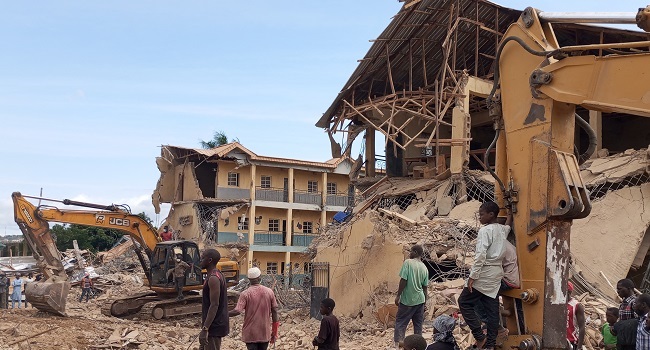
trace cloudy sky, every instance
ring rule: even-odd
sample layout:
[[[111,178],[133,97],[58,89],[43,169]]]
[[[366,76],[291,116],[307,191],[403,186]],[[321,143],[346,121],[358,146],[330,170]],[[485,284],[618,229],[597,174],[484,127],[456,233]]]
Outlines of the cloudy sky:
[[[150,199],[159,174],[154,162],[162,143],[196,148],[200,139],[210,139],[213,131],[222,130],[259,154],[323,161],[330,157],[328,138],[314,124],[330,104],[370,46],[369,40],[378,36],[401,6],[396,0],[260,1],[114,1],[6,2],[0,14],[0,194],[0,234],[21,234],[14,222],[10,194],[15,191],[36,196],[42,187],[45,198],[68,198],[99,203],[127,203],[136,212],[146,211],[153,219],[162,220],[166,212],[156,219]],[[501,5],[517,8],[532,6],[549,11],[634,11],[636,5],[611,1],[502,1]]]

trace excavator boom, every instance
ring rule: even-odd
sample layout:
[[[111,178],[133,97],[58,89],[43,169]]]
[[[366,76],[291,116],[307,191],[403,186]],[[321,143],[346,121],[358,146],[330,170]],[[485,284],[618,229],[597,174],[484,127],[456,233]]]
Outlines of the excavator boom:
[[[505,309],[511,311],[506,323],[511,333],[503,345],[503,349],[516,348],[523,350],[566,349],[567,304],[567,285],[570,261],[570,231],[572,220],[587,217],[591,209],[589,194],[580,176],[578,161],[574,155],[575,111],[577,105],[592,110],[626,113],[650,118],[650,90],[647,67],[650,62],[649,42],[605,44],[563,48],[559,46],[550,21],[559,15],[546,15],[547,21],[541,20],[536,9],[526,8],[518,21],[510,26],[502,39],[496,58],[495,86],[488,99],[490,113],[495,122],[497,155],[495,177],[497,181],[496,196],[501,207],[511,207],[513,214],[513,230],[515,234],[522,284],[521,288],[503,293]],[[649,8],[638,11],[637,22],[641,28],[647,28]],[[521,314],[516,312],[514,298],[523,302],[523,320],[518,319]],[[604,57],[596,52],[616,52]]]
[[[26,288],[26,299],[38,309],[65,316],[65,304],[70,285],[58,250],[49,230],[49,221],[91,226],[119,230],[129,235],[134,240],[134,249],[146,275],[151,292],[121,298],[110,302],[102,309],[105,314],[120,317],[144,310],[147,316],[161,318],[195,313],[200,311],[200,298],[195,293],[182,301],[175,300],[175,288],[170,278],[170,270],[174,267],[176,259],[181,259],[190,265],[190,270],[186,272],[186,283],[182,290],[189,292],[201,290],[203,282],[203,272],[199,266],[199,250],[197,244],[191,241],[171,241],[163,242],[159,234],[148,222],[120,207],[113,205],[107,206],[68,200],[60,201],[64,204],[93,208],[99,210],[70,210],[47,206],[36,207],[17,191],[13,195],[15,220],[21,229],[25,238],[38,260],[39,267],[47,279],[43,282],[30,283]],[[223,259],[217,265],[227,279],[229,285],[236,284],[239,268],[237,262]],[[232,295],[232,300],[236,299],[237,295]]]

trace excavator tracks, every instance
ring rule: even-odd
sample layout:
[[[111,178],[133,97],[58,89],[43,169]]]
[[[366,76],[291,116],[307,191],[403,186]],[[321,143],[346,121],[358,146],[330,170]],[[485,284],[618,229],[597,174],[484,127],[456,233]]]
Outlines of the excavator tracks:
[[[146,304],[160,299],[155,292],[150,291],[118,298],[114,299],[108,300],[102,305],[101,310],[102,314],[120,318],[132,316],[138,313],[142,308]]]

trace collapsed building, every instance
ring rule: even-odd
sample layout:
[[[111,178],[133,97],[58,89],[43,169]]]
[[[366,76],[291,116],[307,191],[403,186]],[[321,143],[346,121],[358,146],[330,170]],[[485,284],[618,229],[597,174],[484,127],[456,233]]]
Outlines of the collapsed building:
[[[324,162],[317,162],[262,156],[254,153],[237,142],[210,149],[196,149],[164,145],[156,162],[161,174],[152,198],[156,212],[160,212],[160,203],[171,203],[170,212],[161,227],[167,226],[174,234],[176,239],[195,240],[201,244],[216,245],[228,248],[227,253],[230,257],[239,261],[242,275],[253,265],[260,267],[268,275],[282,275],[289,266],[292,274],[301,275],[309,273],[309,257],[306,253],[307,248],[321,228],[331,221],[335,213],[343,211],[348,207],[350,198],[349,174],[353,163],[348,157],[337,157]]]
[[[333,156],[351,156],[353,141],[361,139],[363,152],[356,163],[364,165],[364,176],[352,178],[357,191],[354,213],[346,224],[326,229],[314,243],[313,255],[316,261],[329,264],[329,294],[336,299],[338,312],[348,315],[366,314],[392,299],[376,291],[396,291],[399,271],[407,247],[414,243],[425,245],[430,276],[433,280],[448,281],[465,276],[472,261],[472,241],[478,229],[477,212],[480,202],[494,199],[494,183],[487,170],[494,164],[495,153],[487,150],[494,137],[492,120],[488,115],[486,99],[492,87],[496,52],[506,29],[520,17],[521,11],[478,0],[412,0],[406,2],[385,30],[380,34],[331,105],[316,124],[330,135]],[[581,174],[591,194],[593,206],[590,217],[574,221],[571,231],[572,275],[580,290],[608,298],[614,298],[616,281],[630,276],[640,287],[649,288],[648,261],[650,215],[644,210],[650,202],[647,143],[650,138],[650,119],[619,113],[606,114],[578,107],[575,140],[576,154],[581,162]],[[560,46],[650,40],[647,33],[579,24],[558,23],[553,25]],[[377,137],[383,137],[385,156],[375,154]],[[386,174],[378,174],[375,163],[384,156]],[[361,293],[347,293],[352,287]]]

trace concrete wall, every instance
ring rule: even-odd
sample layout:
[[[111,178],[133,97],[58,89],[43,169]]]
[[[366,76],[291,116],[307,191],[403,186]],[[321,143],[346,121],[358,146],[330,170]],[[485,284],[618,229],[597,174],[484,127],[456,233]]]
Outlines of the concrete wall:
[[[330,266],[330,295],[336,302],[336,311],[338,315],[356,316],[367,304],[374,290],[383,283],[388,283],[390,289],[396,291],[399,280],[398,274],[404,260],[403,247],[376,234],[374,244],[368,249],[362,248],[362,242],[368,235],[373,234],[374,226],[367,214],[366,216],[343,230],[342,237],[345,247],[335,247],[319,248],[315,261],[320,262],[328,262]]]
[[[182,203],[173,205],[167,217],[165,224],[171,227],[175,231],[180,231],[180,238],[189,240],[193,238],[198,238],[201,230],[195,206],[193,203]],[[192,216],[191,223],[188,225],[181,225],[181,219],[188,216]]]
[[[618,280],[626,278],[639,246],[650,223],[650,182],[637,187],[630,187],[611,192],[600,200],[593,203],[590,216],[584,219],[574,221],[571,234],[571,252],[586,279],[590,282],[596,284],[600,290],[614,297],[615,293],[600,273],[601,271],[614,286]]]
[[[261,186],[261,176],[271,176],[271,188],[278,189],[284,189],[284,178],[288,179],[289,175],[288,169],[278,168],[271,167],[257,166],[256,171],[255,187]]]
[[[229,161],[221,161],[221,160],[217,162],[218,168],[217,181],[218,187],[236,187],[234,186],[228,186],[228,172],[234,172],[239,173],[239,188],[245,189],[249,189],[251,185],[251,170],[250,166],[243,166],[236,169],[237,165],[235,162]]]

